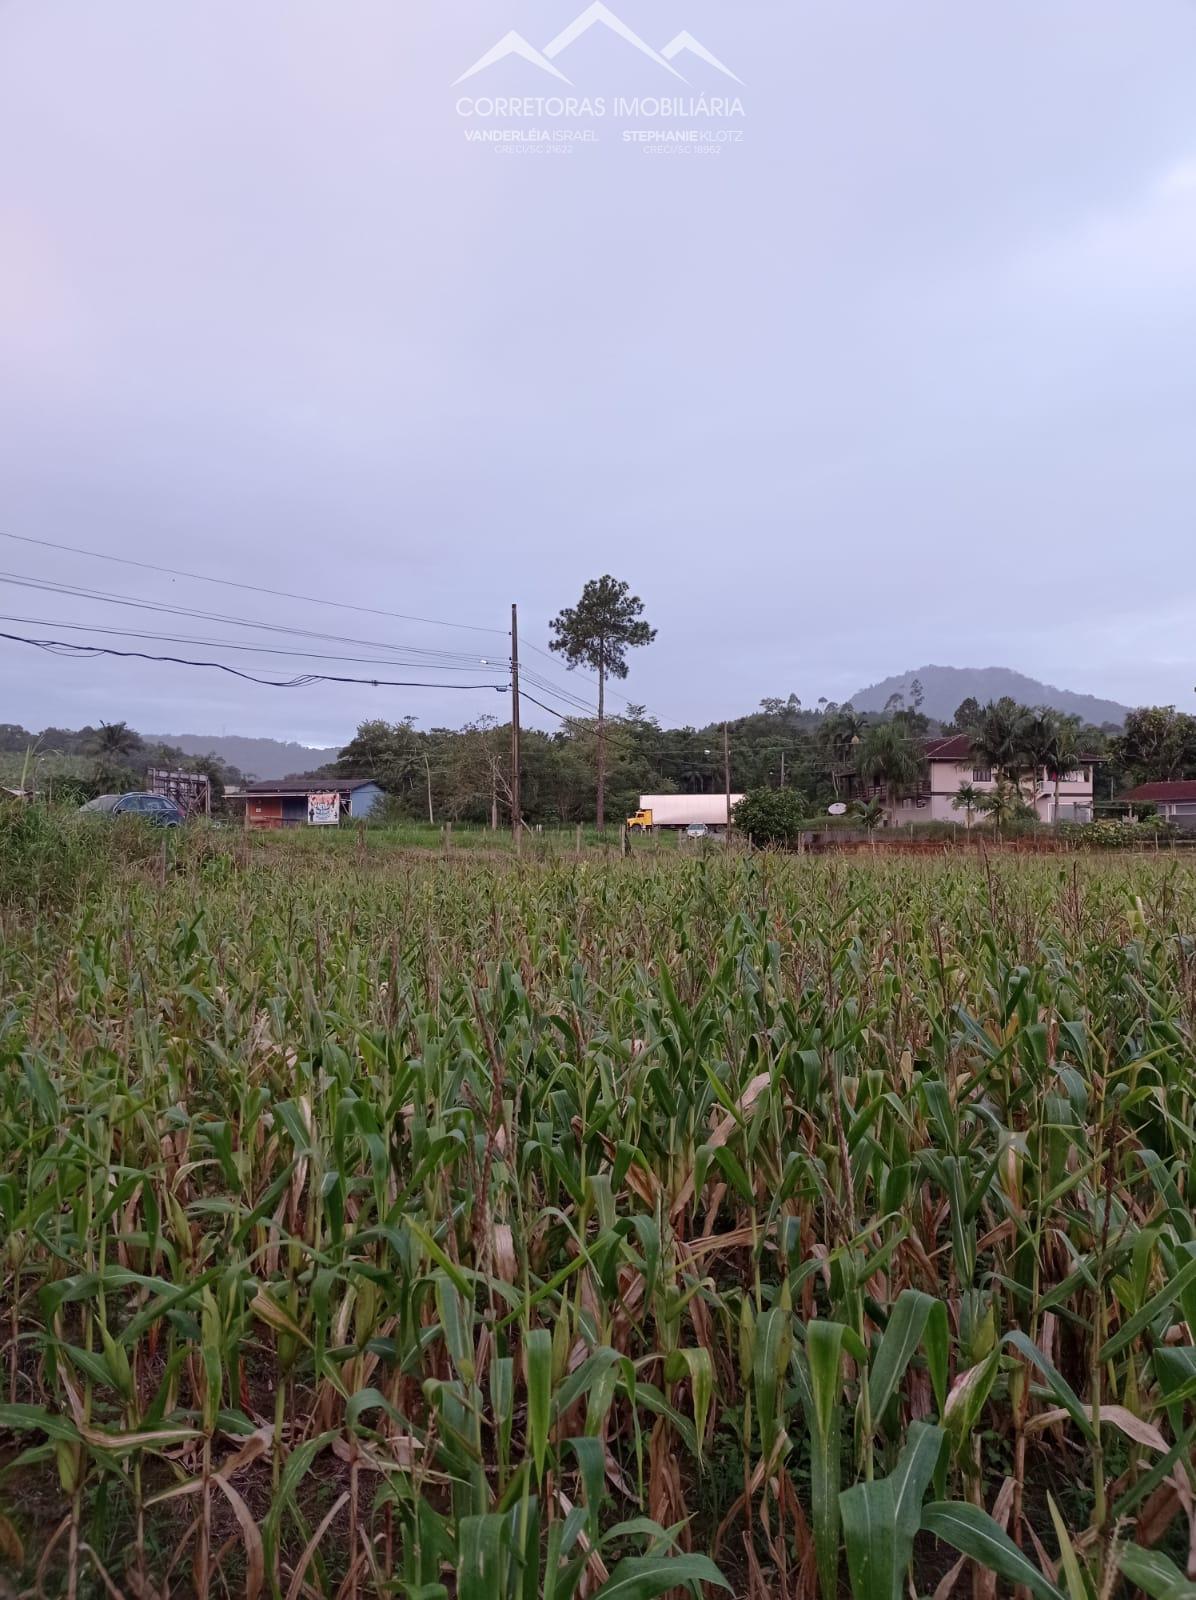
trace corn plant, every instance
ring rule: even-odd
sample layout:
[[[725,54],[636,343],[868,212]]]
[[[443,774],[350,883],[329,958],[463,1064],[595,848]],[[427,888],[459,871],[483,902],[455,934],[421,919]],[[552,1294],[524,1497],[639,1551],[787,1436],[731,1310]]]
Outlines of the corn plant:
[[[87,869],[49,880],[46,841],[13,835],[0,913],[0,1570],[17,1592],[122,1595],[638,1597],[674,1593],[896,1600],[908,1587],[1103,1600],[1122,1582],[1163,1598],[1187,1594],[1196,1500],[1196,1228],[1192,1215],[1196,877],[1163,859],[821,860],[745,857],[527,858],[254,848],[213,835],[182,839],[169,860],[97,837]]]

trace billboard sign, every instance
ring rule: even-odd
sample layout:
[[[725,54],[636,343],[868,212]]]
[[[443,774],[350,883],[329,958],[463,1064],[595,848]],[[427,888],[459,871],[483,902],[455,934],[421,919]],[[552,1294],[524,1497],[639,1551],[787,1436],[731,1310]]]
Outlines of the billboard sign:
[[[150,768],[148,775],[150,792],[170,799],[177,805],[186,817],[211,814],[211,787],[209,778],[201,773],[160,768]]]
[[[321,826],[338,825],[340,820],[340,792],[316,792],[308,795],[308,824],[312,826]]]

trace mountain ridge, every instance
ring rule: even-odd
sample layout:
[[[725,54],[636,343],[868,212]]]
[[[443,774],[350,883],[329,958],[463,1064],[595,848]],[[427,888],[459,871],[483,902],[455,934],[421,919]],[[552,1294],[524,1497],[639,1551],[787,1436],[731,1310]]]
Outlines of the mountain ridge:
[[[297,742],[237,735],[153,734],[144,736],[147,743],[163,743],[182,751],[189,756],[216,755],[248,776],[267,781],[313,771],[336,760],[342,747],[310,747]]]
[[[866,686],[850,698],[857,711],[882,712],[890,696],[896,693],[908,696],[911,682],[920,680],[924,693],[922,712],[940,722],[951,719],[958,705],[971,696],[982,704],[1008,696],[1030,707],[1045,706],[1099,727],[1107,723],[1122,725],[1131,708],[1108,699],[1047,684],[1007,667],[954,667],[929,664]]]

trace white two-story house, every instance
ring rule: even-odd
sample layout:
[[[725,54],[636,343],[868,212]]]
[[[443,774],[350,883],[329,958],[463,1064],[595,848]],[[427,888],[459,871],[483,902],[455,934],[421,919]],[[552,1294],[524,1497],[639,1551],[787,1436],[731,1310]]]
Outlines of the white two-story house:
[[[951,735],[925,741],[926,772],[919,790],[899,798],[888,814],[888,824],[902,826],[910,823],[949,822],[967,826],[967,812],[952,803],[964,783],[983,793],[997,788],[997,773],[976,761],[967,735]],[[1022,792],[1042,822],[1069,821],[1085,822],[1093,819],[1095,758],[1081,757],[1074,768],[1057,775],[1046,767],[1022,778]],[[985,822],[984,815],[972,815],[972,826]]]

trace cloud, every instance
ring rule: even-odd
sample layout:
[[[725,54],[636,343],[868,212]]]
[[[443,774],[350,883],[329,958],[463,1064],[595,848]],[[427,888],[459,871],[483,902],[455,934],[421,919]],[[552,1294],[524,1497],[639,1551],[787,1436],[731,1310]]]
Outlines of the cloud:
[[[1132,301],[1148,314],[1151,296],[1161,291],[1182,290],[1185,300],[1190,300],[1192,275],[1196,268],[1196,154],[1173,163],[1145,183],[1126,203],[1091,214],[1076,227],[1029,250],[1020,262],[1020,276],[1054,286],[1084,300],[1094,297]]]

